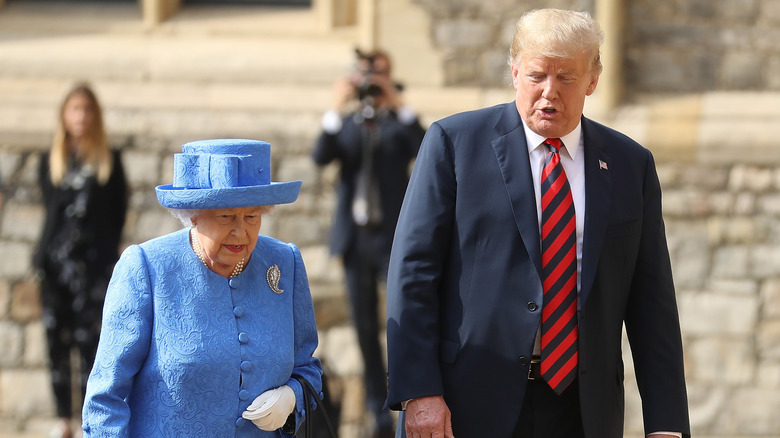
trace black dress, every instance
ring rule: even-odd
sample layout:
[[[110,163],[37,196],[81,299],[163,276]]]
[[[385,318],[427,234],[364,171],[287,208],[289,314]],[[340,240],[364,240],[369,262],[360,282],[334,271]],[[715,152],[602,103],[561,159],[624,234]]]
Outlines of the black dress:
[[[99,184],[90,166],[74,163],[70,165],[60,186],[53,186],[49,170],[49,154],[45,153],[40,157],[39,180],[46,212],[43,230],[33,262],[41,279],[41,293],[43,308],[43,321],[46,328],[53,388],[59,417],[72,417],[70,353],[73,347],[78,347],[81,363],[82,396],[93,363],[98,342],[103,303],[108,282],[119,253],[119,245],[127,208],[127,188],[120,154],[115,150],[113,172],[105,185]]]

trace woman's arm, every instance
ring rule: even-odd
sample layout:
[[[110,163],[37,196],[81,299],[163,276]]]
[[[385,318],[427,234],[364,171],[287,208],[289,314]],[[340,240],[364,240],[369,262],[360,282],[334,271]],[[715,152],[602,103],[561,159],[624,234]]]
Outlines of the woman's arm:
[[[123,252],[109,284],[105,302],[101,334],[95,362],[88,381],[83,411],[83,428],[85,437],[128,437],[128,425],[131,413],[126,400],[132,389],[135,377],[138,373],[149,351],[153,319],[153,306],[151,289],[145,254],[139,246],[133,245]]]
[[[295,330],[294,338],[295,346],[295,361],[293,373],[306,378],[318,392],[322,392],[322,383],[321,378],[322,370],[319,359],[312,356],[318,344],[318,338],[313,305],[309,287],[308,279],[302,257],[298,248],[293,244],[289,244],[293,252],[295,265],[293,307]],[[296,406],[295,410],[296,426],[300,425],[306,412],[303,401],[303,390],[298,382],[291,378],[287,384],[294,390],[296,397]]]

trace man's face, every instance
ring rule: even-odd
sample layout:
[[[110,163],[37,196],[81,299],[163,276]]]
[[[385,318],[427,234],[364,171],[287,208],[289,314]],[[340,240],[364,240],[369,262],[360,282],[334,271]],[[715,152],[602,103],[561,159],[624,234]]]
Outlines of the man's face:
[[[514,88],[516,89],[516,105],[520,115],[532,131],[547,138],[558,138],[570,133],[578,124],[582,114],[585,98],[593,93],[598,82],[598,74],[592,72],[589,58],[583,53],[574,58],[553,58],[524,54],[511,67]]]
[[[373,63],[370,62],[366,59],[361,59],[358,68],[361,80],[364,80],[370,72],[372,78],[379,77],[389,79],[390,75],[390,69],[389,62],[383,56],[378,56],[374,58]]]

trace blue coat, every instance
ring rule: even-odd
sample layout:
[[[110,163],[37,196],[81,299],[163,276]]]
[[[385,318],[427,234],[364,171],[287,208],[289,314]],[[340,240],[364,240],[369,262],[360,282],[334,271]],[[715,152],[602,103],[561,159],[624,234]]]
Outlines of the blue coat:
[[[245,270],[234,279],[226,279],[205,267],[190,248],[187,229],[126,248],[117,264],[106,295],[101,337],[94,366],[88,384],[83,413],[84,437],[271,437],[289,436],[280,431],[266,432],[240,417],[242,413],[261,392],[286,384],[294,390],[296,398],[296,426],[304,416],[301,385],[290,377],[292,373],[303,375],[320,391],[321,385],[321,367],[318,359],[312,356],[317,344],[317,334],[311,297],[303,260],[297,247],[261,235]],[[274,264],[281,270],[280,293],[272,291],[265,274]]]

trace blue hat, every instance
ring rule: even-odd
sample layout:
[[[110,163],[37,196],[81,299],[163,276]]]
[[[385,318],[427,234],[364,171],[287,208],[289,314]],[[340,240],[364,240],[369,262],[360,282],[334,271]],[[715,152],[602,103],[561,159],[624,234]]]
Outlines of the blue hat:
[[[302,182],[271,182],[270,153],[270,144],[262,141],[237,139],[200,140],[182,145],[182,153],[174,154],[174,169],[173,184],[156,187],[157,199],[163,207],[178,209],[208,209],[246,207],[290,203],[297,199]]]

